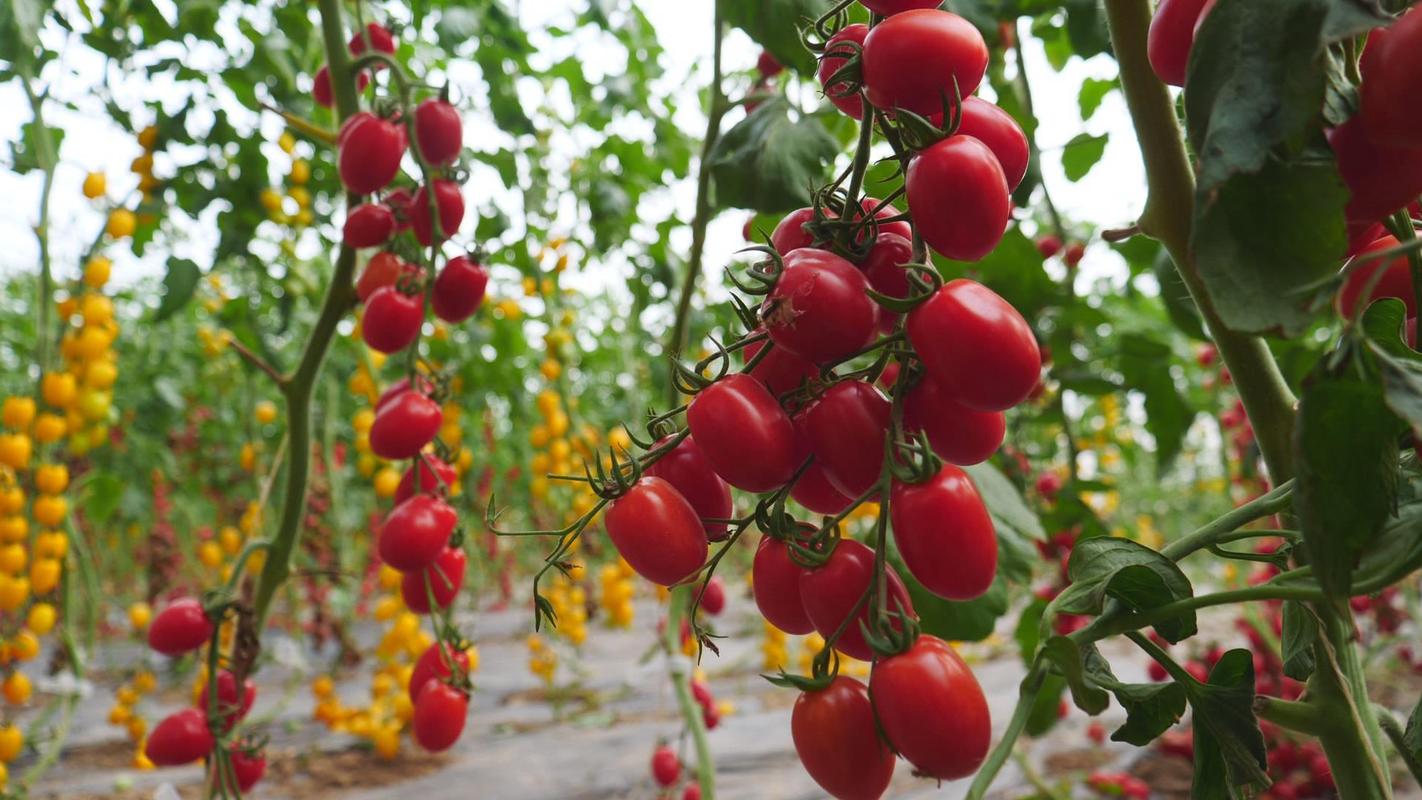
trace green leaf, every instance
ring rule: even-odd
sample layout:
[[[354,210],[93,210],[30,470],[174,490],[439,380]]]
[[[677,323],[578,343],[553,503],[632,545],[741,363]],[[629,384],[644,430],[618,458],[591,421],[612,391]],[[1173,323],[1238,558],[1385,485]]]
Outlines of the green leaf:
[[[1203,341],[1208,341],[1199,311],[1177,267],[1167,251],[1162,247],[1152,261],[1152,271],[1160,286],[1160,295],[1169,316],[1177,328],[1187,335]]]
[[[44,157],[43,152],[44,141],[41,137],[47,134],[51,148],[48,152],[57,160],[65,133],[60,128],[43,128],[32,121],[21,126],[21,136],[11,144],[12,171],[18,174],[24,174],[33,170],[42,170]]]
[[[118,508],[124,494],[125,484],[120,477],[107,471],[95,470],[87,475],[80,489],[81,504],[88,519],[97,525],[104,525]]]
[[[1414,760],[1422,760],[1422,699],[1420,699],[1409,715],[1403,735],[1403,743]]]
[[[817,18],[831,6],[830,0],[717,0],[722,17],[731,25],[741,29],[773,55],[783,64],[806,76],[814,71],[816,61],[800,41],[800,27]]]
[[[1029,736],[1040,736],[1052,729],[1060,719],[1060,710],[1063,694],[1067,688],[1065,679],[1056,673],[1048,673],[1044,679],[1027,720],[1025,731]]]
[[[1162,472],[1169,467],[1182,448],[1185,436],[1195,416],[1195,411],[1188,404],[1170,374],[1171,351],[1169,346],[1138,333],[1127,333],[1120,336],[1120,351],[1117,365],[1128,387],[1144,394],[1147,417],[1146,429],[1156,439],[1156,458],[1158,471]]]
[[[47,4],[38,0],[12,0],[0,5],[0,43],[6,45],[2,48],[7,54],[7,60],[19,60],[28,61],[31,53],[40,46],[39,31],[43,25]]]
[[[736,207],[766,212],[784,212],[810,203],[810,188],[823,183],[828,166],[838,151],[838,144],[819,121],[811,116],[801,116],[797,121],[790,118],[790,104],[781,97],[766,101],[718,140],[709,156],[716,208]]]
[[[1109,698],[1106,692],[1087,680],[1084,656],[1081,648],[1072,640],[1064,636],[1053,636],[1041,648],[1041,657],[1049,661],[1060,671],[1072,693],[1074,703],[1082,710],[1093,716],[1101,713],[1109,704]]]
[[[1299,681],[1306,681],[1313,671],[1315,666],[1312,647],[1317,635],[1316,624],[1306,608],[1296,601],[1287,601],[1283,603],[1282,616],[1282,630],[1281,639],[1284,675]]]
[[[183,308],[192,299],[202,272],[197,264],[188,259],[170,258],[167,265],[167,272],[163,281],[164,293],[154,316],[154,322],[162,322]]]
[[[1034,540],[1043,540],[1046,535],[1037,516],[1027,505],[1021,494],[1006,476],[989,462],[962,468],[971,478],[989,511],[995,518]]]
[[[1143,684],[1128,684],[1120,682],[1111,671],[1108,662],[1093,648],[1087,653],[1085,664],[1088,680],[1112,693],[1127,714],[1127,721],[1111,735],[1112,740],[1124,742],[1138,746],[1145,746],[1178,722],[1186,709],[1186,693],[1183,685],[1172,681]]]
[[[934,263],[945,276],[959,277],[970,273],[1017,308],[1026,318],[1032,319],[1045,307],[1060,305],[1061,289],[1042,268],[1042,259],[1034,244],[1016,225],[1006,232],[996,248],[977,263],[970,264],[952,261],[934,255]]]
[[[1095,114],[1107,94],[1117,86],[1117,80],[1106,80],[1089,78],[1084,79],[1078,93],[1078,101],[1082,120],[1087,121]]]
[[[969,601],[953,601],[944,599],[927,591],[907,570],[900,570],[919,618],[923,631],[945,640],[962,641],[980,641],[990,636],[995,629],[997,620],[1009,609],[1009,594],[1005,578],[999,574],[986,594]]]
[[[1103,156],[1108,137],[1104,135],[1093,135],[1082,133],[1074,137],[1065,145],[1061,155],[1061,162],[1066,177],[1073,182],[1080,181]]]
[[[1108,597],[1118,600],[1134,611],[1144,611],[1193,596],[1190,582],[1176,564],[1158,552],[1131,540],[1114,537],[1098,537],[1079,542],[1073,549],[1067,566],[1071,583],[1054,602],[1058,611],[1079,614],[1100,614]],[[1169,642],[1176,643],[1196,633],[1196,614],[1191,611],[1156,624],[1154,629]]]
[[[1253,707],[1255,684],[1252,654],[1247,650],[1235,649],[1227,652],[1210,672],[1207,684],[1191,680],[1184,685],[1194,714],[1197,760],[1197,783],[1201,783],[1201,732],[1205,733],[1205,751],[1216,751],[1222,766],[1224,782],[1247,795],[1250,789],[1262,790],[1271,783],[1266,771],[1266,750]],[[1213,784],[1215,773],[1207,769],[1205,785]],[[1198,796],[1214,797],[1218,795],[1211,791]],[[1207,762],[1215,754],[1207,752]]]

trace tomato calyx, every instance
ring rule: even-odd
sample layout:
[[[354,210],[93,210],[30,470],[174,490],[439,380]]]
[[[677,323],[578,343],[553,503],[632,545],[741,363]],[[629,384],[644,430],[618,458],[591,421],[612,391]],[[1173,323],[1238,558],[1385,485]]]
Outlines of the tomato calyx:
[[[909,650],[917,640],[921,633],[921,626],[916,617],[900,608],[888,610],[883,616],[870,615],[871,620],[876,620],[881,624],[875,625],[862,619],[859,624],[866,643],[876,655],[886,658],[894,656]]]
[[[932,297],[943,284],[943,277],[931,265],[923,263],[909,263],[902,266],[907,273],[910,293],[907,297],[895,297],[870,289],[866,293],[884,309],[900,314],[908,313]]]

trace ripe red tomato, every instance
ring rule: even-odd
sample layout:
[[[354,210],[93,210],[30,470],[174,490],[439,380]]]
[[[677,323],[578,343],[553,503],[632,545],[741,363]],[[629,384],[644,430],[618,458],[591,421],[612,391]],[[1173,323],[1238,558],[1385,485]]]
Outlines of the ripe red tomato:
[[[420,746],[431,752],[442,752],[452,746],[460,737],[465,726],[468,713],[468,696],[462,691],[442,682],[431,681],[424,684],[416,701],[412,722],[413,736]]]
[[[1063,263],[1070,269],[1075,268],[1080,262],[1084,256],[1085,252],[1085,244],[1081,242],[1072,242],[1066,249],[1063,255]]]
[[[770,352],[747,373],[764,384],[774,397],[778,397],[799,387],[807,380],[817,375],[820,370],[814,363],[779,346],[774,346]],[[744,358],[747,364],[766,346],[762,340],[743,347]],[[757,329],[756,333],[764,333],[764,327]]]
[[[818,568],[802,572],[799,582],[804,609],[819,634],[827,639],[840,627],[868,589],[874,577],[874,551],[865,545],[851,539],[841,539],[826,562]],[[867,602],[854,619],[850,621],[836,643],[837,650],[856,659],[870,661],[875,656],[864,638],[860,623],[868,623],[870,609]],[[887,569],[889,593],[888,611],[892,614],[902,612],[914,617],[912,602],[905,586],[891,564]]]
[[[1344,213],[1349,222],[1369,223],[1377,221],[1408,204],[1422,194],[1422,148],[1398,147],[1370,141],[1359,117],[1355,117],[1327,132],[1328,141],[1335,154],[1339,171],[1352,196]]]
[[[869,27],[861,22],[847,26],[830,38],[827,43],[825,53],[834,55],[821,56],[817,72],[817,76],[826,98],[842,112],[856,120],[861,120],[863,109],[860,93],[856,92],[847,94],[853,86],[849,83],[842,81],[832,85],[828,83],[831,77],[845,65],[851,44],[862,48],[869,33]]]
[[[330,109],[334,104],[333,90],[328,66],[322,65],[313,78],[313,98],[317,104]],[[357,92],[363,92],[369,83],[370,77],[367,72],[363,71],[357,75]]]
[[[390,403],[412,388],[409,377],[402,377],[395,381],[382,392],[376,402],[373,409],[377,415]],[[422,393],[428,393],[433,391],[433,386],[428,379],[420,376],[417,382],[417,389]]]
[[[836,515],[849,507],[853,500],[835,488],[826,475],[822,464],[817,461],[810,464],[797,481],[791,491],[791,497],[807,509],[818,514]]]
[[[147,757],[155,766],[177,766],[191,763],[206,756],[213,749],[215,741],[202,711],[196,708],[187,708],[173,713],[161,721],[148,736],[144,752]]]
[[[355,208],[348,214],[343,227],[343,243],[354,248],[376,247],[383,244],[393,235],[395,227],[395,218],[393,212],[386,206],[376,203],[366,203]]]
[[[784,66],[767,50],[763,50],[757,60],[756,68],[758,72],[762,77],[767,78],[773,77],[784,71]]]
[[[706,533],[696,510],[669,482],[660,477],[644,476],[625,494],[608,505],[605,514],[605,525],[608,535],[620,554],[639,575],[659,585],[670,586],[688,578],[704,565],[708,551]]]
[[[974,137],[987,146],[997,159],[1002,168],[1010,190],[1016,190],[1026,173],[1030,156],[1030,150],[1025,134],[1010,114],[992,103],[977,97],[964,97],[961,106],[961,122],[956,134]]]
[[[945,96],[950,103],[956,95],[967,97],[975,92],[985,73],[988,61],[988,47],[973,23],[951,12],[934,9],[919,9],[895,14],[871,29],[864,42],[862,70],[865,90],[871,104],[886,111],[902,108],[924,115],[942,110]]]
[[[823,790],[839,800],[879,800],[892,778],[896,757],[881,739],[867,688],[859,681],[840,674],[825,689],[803,692],[796,701],[792,714],[791,731],[796,753],[807,772]]]
[[[1058,236],[1051,234],[1047,234],[1037,239],[1035,243],[1038,251],[1043,259],[1050,258],[1060,252],[1063,245],[1061,240]]]
[[[461,548],[446,547],[435,559],[431,565],[419,570],[405,573],[402,577],[401,588],[402,598],[409,609],[418,614],[426,614],[431,612],[429,596],[426,592],[426,578],[435,603],[441,610],[446,609],[454,602],[462,586],[467,564],[467,556]]]
[[[453,163],[462,149],[462,122],[458,109],[444,100],[432,98],[419,103],[414,113],[416,143],[422,156],[430,165],[441,166]]]
[[[719,615],[724,608],[726,600],[726,592],[724,582],[720,576],[716,575],[707,582],[700,600],[700,608],[712,616]]]
[[[389,30],[377,23],[371,22],[366,25],[366,32],[373,47],[377,52],[388,54],[395,54],[395,45],[393,36]],[[356,57],[366,52],[366,43],[365,38],[359,30],[353,34],[348,44],[349,52]]]
[[[805,411],[803,429],[811,450],[830,484],[845,497],[857,498],[869,491],[879,479],[884,461],[885,443],[890,423],[891,403],[876,387],[866,381],[842,381],[832,386]]]
[[[773,490],[787,483],[801,462],[797,461],[796,433],[789,417],[762,383],[748,375],[736,373],[728,375],[700,392],[691,401],[687,414],[687,422],[693,436],[717,473],[731,485],[744,491],[759,493]]]
[[[451,534],[457,522],[457,513],[444,500],[428,495],[417,495],[397,506],[385,517],[378,538],[378,551],[383,562],[404,574],[419,570],[431,564],[444,553]]]
[[[674,750],[664,745],[658,747],[653,754],[651,762],[651,771],[654,779],[658,785],[665,787],[673,785],[681,774],[681,764]]]
[[[949,600],[970,600],[982,595],[990,588],[996,575],[997,541],[993,523],[973,483],[960,468],[945,464],[934,477],[923,483],[908,484],[895,481],[891,490],[890,517],[894,538],[907,570],[930,592]]]
[[[791,559],[788,548],[784,542],[765,535],[760,541],[753,561],[752,574],[753,595],[758,609],[764,618],[777,628],[791,635],[805,635],[816,629],[805,610],[801,597],[800,577],[806,570]]]
[[[410,228],[410,206],[413,200],[413,193],[407,188],[401,186],[384,193],[384,203],[393,210],[396,218],[396,233],[402,232]]]
[[[250,792],[264,776],[267,765],[267,761],[260,751],[250,754],[242,747],[234,743],[230,748],[229,753],[238,789],[243,793]]]
[[[1150,25],[1147,43],[1147,55],[1153,69],[1159,79],[1166,84],[1181,87],[1185,85],[1189,55],[1192,48],[1197,24],[1203,17],[1202,12],[1206,0],[1161,0]]]
[[[699,785],[694,783],[690,783],[684,788],[681,800],[701,800],[702,794]]]
[[[1369,37],[1360,62],[1361,77],[1361,115],[1372,140],[1395,146],[1422,147],[1422,112],[1415,101],[1422,93],[1422,12],[1414,6],[1386,28],[1374,30]]]
[[[869,691],[881,727],[891,746],[921,773],[942,780],[961,778],[975,773],[985,757],[991,742],[991,724],[988,706],[982,691],[971,670],[948,644],[930,635],[922,635],[907,651],[876,663],[872,668]]]
[[[444,682],[448,680],[457,673],[461,675],[467,674],[469,666],[469,658],[465,651],[455,649],[448,644],[442,645],[436,643],[429,646],[419,658],[412,669],[407,689],[410,699],[414,702],[426,684],[432,680]]]
[[[869,196],[865,196],[858,207],[853,210],[852,218],[856,221],[862,220],[865,212],[872,212],[876,220],[875,230],[876,234],[895,233],[910,241],[914,235],[912,227],[906,220],[884,221],[894,217],[900,216],[902,212],[891,203],[885,203],[879,199]],[[856,242],[861,244],[868,239],[867,235],[861,232],[856,238]]]
[[[338,143],[339,150],[338,165],[341,180],[346,189],[353,194],[370,194],[386,186],[398,173],[406,145],[406,135],[403,127],[391,121],[377,117],[367,112],[360,112],[347,119],[340,132]]]
[[[484,299],[489,275],[485,268],[469,257],[461,255],[449,260],[434,281],[432,295],[432,307],[436,317],[453,324],[463,322],[476,312]]]
[[[236,724],[246,717],[254,702],[257,694],[257,688],[253,681],[249,679],[244,680],[240,699],[235,675],[227,669],[219,670],[216,687],[217,699],[217,722],[224,733],[231,731]],[[208,709],[208,688],[205,683],[199,694],[197,706],[206,713]]]
[[[941,141],[923,150],[910,162],[906,175],[907,202],[920,234],[932,248],[947,258],[963,261],[978,261],[997,246],[1005,231],[1011,215],[1012,205],[1007,180],[998,159],[987,145],[972,136],[958,135]]]
[[[896,298],[906,298],[910,292],[910,281],[904,265],[914,262],[911,238],[890,232],[879,233],[872,248],[861,265],[872,289],[881,294]],[[879,311],[879,330],[886,333],[893,330],[900,315],[881,307]]]
[[[715,471],[692,436],[687,436],[671,451],[645,470],[646,475],[661,478],[671,485],[690,505],[700,519],[729,519],[734,512],[730,487]],[[706,538],[712,541],[724,540],[728,534],[727,525],[723,523],[703,523]],[[658,441],[653,447],[660,447],[670,440],[670,435]]]
[[[356,293],[359,300],[365,302],[376,289],[386,286],[394,286],[402,275],[407,272],[417,274],[419,267],[405,262],[393,252],[381,252],[373,255],[356,282]]]
[[[941,4],[941,0],[861,0],[861,4],[872,12],[888,16],[916,9],[929,9],[938,8]]]
[[[866,293],[870,285],[863,272],[846,260],[826,250],[800,248],[784,258],[784,270],[762,306],[762,318],[772,341],[777,345],[818,364],[833,362],[850,355],[864,347],[874,335],[878,324],[879,307]]]
[[[911,432],[925,431],[934,452],[941,458],[953,464],[964,466],[976,464],[986,460],[1001,446],[1005,433],[1005,417],[1000,411],[979,411],[961,404],[929,378],[923,377],[904,398],[904,421],[906,429]]]
[[[393,497],[394,503],[397,505],[403,502],[414,494],[415,478],[418,470],[420,493],[439,494],[455,485],[458,479],[457,471],[454,466],[448,464],[436,456],[429,454],[428,459],[433,468],[425,463],[425,458],[418,459],[404,474]]]
[[[1374,300],[1389,297],[1399,298],[1407,305],[1407,317],[1416,317],[1417,311],[1409,261],[1403,254],[1388,261],[1376,260],[1356,268],[1347,275],[1335,299],[1335,308],[1338,314],[1346,319],[1351,319]],[[1359,256],[1399,246],[1398,240],[1390,235],[1384,235],[1362,250]],[[1385,269],[1383,276],[1378,280],[1365,301],[1360,303],[1363,292],[1379,269]]]
[[[435,181],[435,201],[438,206],[441,241],[450,239],[457,233],[464,215],[464,200],[458,184],[452,180],[439,179]],[[432,221],[429,197],[426,186],[421,186],[411,202],[410,219],[412,229],[421,245],[428,246],[432,243]]]
[[[935,295],[910,312],[906,325],[908,337],[926,368],[930,378],[964,405],[978,410],[997,411],[1012,407],[1027,398],[1040,378],[1041,354],[1030,326],[1012,306],[985,286],[967,279],[957,279],[942,286]]]
[[[443,417],[439,404],[420,392],[407,389],[395,395],[382,406],[377,408],[376,417],[370,431],[370,444],[372,452],[379,457],[391,460],[412,458],[438,434]]]
[[[195,650],[208,643],[213,633],[213,625],[208,619],[199,601],[194,598],[182,598],[174,601],[157,614],[148,628],[147,637],[150,648],[163,655],[176,656]]]
[[[386,354],[400,351],[418,339],[424,320],[424,297],[423,293],[409,294],[392,285],[376,289],[366,301],[366,309],[361,323],[362,339],[373,349]]]

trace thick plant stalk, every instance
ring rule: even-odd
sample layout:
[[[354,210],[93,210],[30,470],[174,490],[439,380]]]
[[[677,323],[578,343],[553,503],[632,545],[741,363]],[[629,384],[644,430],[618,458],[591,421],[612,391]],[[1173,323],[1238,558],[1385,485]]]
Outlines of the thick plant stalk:
[[[679,709],[692,738],[697,760],[696,773],[703,800],[714,800],[714,766],[702,712],[690,690],[691,672],[679,660],[681,652],[681,624],[692,599],[693,585],[683,585],[672,590],[668,602],[668,615],[664,633],[664,645]]]

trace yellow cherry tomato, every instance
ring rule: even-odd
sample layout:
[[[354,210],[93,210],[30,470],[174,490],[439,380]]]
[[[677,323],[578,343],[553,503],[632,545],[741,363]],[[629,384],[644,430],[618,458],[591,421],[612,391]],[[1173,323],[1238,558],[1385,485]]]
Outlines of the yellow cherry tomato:
[[[46,412],[38,415],[34,429],[34,439],[43,444],[48,444],[61,440],[67,431],[67,426],[63,417]]]
[[[106,177],[104,173],[100,172],[91,172],[86,175],[82,185],[82,192],[85,197],[89,199],[96,199],[104,195],[106,190]]]
[[[41,495],[35,499],[33,506],[33,514],[37,522],[48,528],[56,528],[63,524],[68,514],[68,506],[67,501],[64,497],[56,495]]]
[[[132,235],[136,227],[136,216],[126,208],[117,208],[111,211],[107,221],[105,230],[110,237],[116,239],[124,238]]]
[[[147,629],[152,617],[152,609],[147,603],[139,601],[129,606],[127,613],[130,625],[136,633]]]
[[[141,147],[150,151],[155,149],[158,137],[158,130],[156,126],[150,125],[140,131],[137,135],[137,140]]]
[[[26,622],[26,627],[37,636],[44,636],[52,630],[57,620],[57,611],[51,603],[40,602],[33,605],[27,615]]]
[[[33,691],[31,682],[23,672],[15,671],[5,678],[0,685],[0,692],[9,703],[16,705],[20,705],[29,701]]]
[[[77,396],[77,383],[73,374],[60,372],[51,372],[45,374],[41,380],[41,396],[46,404],[55,408],[66,409],[72,404]]]
[[[257,403],[254,409],[254,416],[257,422],[261,424],[269,424],[275,421],[278,414],[278,410],[275,403],[266,399]]]
[[[97,289],[102,287],[110,280],[112,263],[109,259],[101,255],[95,255],[85,264],[83,278],[85,285],[91,288]]]
[[[35,479],[36,488],[43,493],[56,495],[62,493],[68,485],[69,475],[67,467],[62,464],[47,464],[41,466],[36,470]]]
[[[7,466],[15,470],[21,470],[27,467],[32,455],[32,442],[26,434],[8,434],[0,436],[0,465]]]
[[[0,421],[8,428],[22,431],[28,428],[36,414],[36,404],[32,397],[8,396],[0,406]]]

